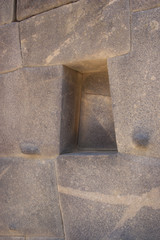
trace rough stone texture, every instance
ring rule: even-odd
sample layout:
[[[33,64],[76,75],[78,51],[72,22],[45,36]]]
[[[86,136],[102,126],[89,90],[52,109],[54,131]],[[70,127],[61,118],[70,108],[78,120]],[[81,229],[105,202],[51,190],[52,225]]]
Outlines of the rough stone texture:
[[[160,0],[131,0],[131,6],[133,11],[141,11],[153,8],[160,7]]]
[[[0,25],[7,24],[7,23],[11,23],[14,19],[14,10],[15,0],[1,0],[0,3]]]
[[[23,237],[7,237],[3,236],[2,238],[0,235],[0,240],[25,240],[25,238]]]
[[[61,97],[63,73],[63,67],[60,66],[56,67],[49,67],[22,69],[6,74],[0,75],[0,98],[1,96],[0,105],[0,136],[1,134],[0,143],[0,151],[1,155],[6,154],[32,154],[51,155],[59,153],[60,137],[61,102]]]
[[[32,16],[49,10],[55,8],[59,7],[63,5],[79,1],[79,0],[45,0],[35,0],[37,1],[29,0],[17,0],[17,18],[19,21]]]
[[[140,157],[118,154],[110,154],[106,155],[100,154],[68,154],[59,157],[57,160],[58,180],[61,204],[62,209],[66,236],[66,240],[91,240],[111,240],[115,239],[130,240],[135,239],[142,240],[159,239],[160,233],[160,227],[159,223],[160,219],[160,180],[159,176],[160,172],[160,163],[158,159],[144,157]]]
[[[80,149],[88,149],[92,150],[97,149],[108,149],[112,150],[116,148],[116,144],[114,126],[112,111],[112,107],[109,87],[108,76],[107,72],[100,72],[98,73],[89,73],[83,74],[83,78],[82,95],[81,102],[80,121],[79,132],[78,145]]]
[[[61,64],[67,65],[71,67],[73,63],[84,61],[101,59],[127,53],[130,48],[130,29],[129,24],[130,20],[129,5],[129,1],[127,0],[116,1],[102,0],[94,0],[90,1],[82,0],[74,4],[70,4],[50,11],[26,20],[20,23],[21,35],[21,41],[23,60],[24,65],[27,66],[48,65]]]
[[[82,73],[99,72],[105,72],[107,68],[106,61],[106,59],[100,59],[96,60],[91,59],[89,60],[83,61],[71,63],[66,65],[68,66],[68,67],[73,69],[77,71]]]
[[[143,155],[147,156],[160,157],[160,127],[159,129],[160,121],[160,107],[159,103],[160,99],[160,72],[159,68],[160,62],[159,54],[160,50],[160,8],[159,8],[147,11],[134,13],[132,18],[133,22],[132,31],[132,39],[133,45],[131,53],[127,55],[110,59],[108,64],[109,76],[111,87],[111,91],[113,106],[113,110],[117,143],[119,152],[126,152],[137,155]]]
[[[20,50],[19,33],[18,23],[10,23],[12,24],[5,25],[0,27],[0,69],[0,73],[8,72],[16,69],[20,67],[22,63]]]
[[[45,237],[27,237],[26,240],[65,240],[61,238]]]
[[[160,149],[160,106],[160,60],[159,56],[160,46],[160,1],[142,1],[131,0],[80,0],[72,4],[66,4],[72,1],[43,0],[18,0],[18,20],[44,11],[48,11],[18,23],[9,24],[0,27],[0,145],[0,240],[47,240],[92,240],[160,240]],[[99,151],[93,150],[106,150],[105,137],[110,130],[115,143],[115,138],[113,122],[115,122],[116,137],[119,153]],[[108,58],[109,75],[109,82],[104,74],[107,70],[107,62]],[[89,151],[75,153],[79,146]],[[9,15],[8,11],[1,14],[0,21]],[[20,50],[22,47],[23,66],[28,68],[19,69],[22,65]],[[60,195],[60,207],[58,197],[56,176],[58,176],[58,188]],[[114,119],[111,115],[111,98],[112,96]],[[55,169],[55,159],[60,153],[64,153],[57,158],[57,169]],[[61,213],[63,218],[65,235],[64,237]],[[9,2],[1,0],[0,6]],[[59,8],[50,9],[65,4]],[[109,90],[111,84],[111,97]],[[70,151],[74,153],[63,154]]]
[[[58,238],[63,238],[62,222],[61,219],[59,206],[55,172],[54,161],[55,160],[21,159],[20,158],[16,159],[12,158],[12,159],[1,158],[0,163],[0,211],[1,215],[0,226],[0,235],[7,235],[16,236],[20,235],[39,236],[53,236]]]
[[[73,70],[66,67],[64,67],[65,77],[63,78],[62,89],[62,103],[61,122],[61,126],[60,147],[60,153],[69,152],[71,152],[75,150],[77,146],[78,131],[79,119],[80,106],[81,92],[82,74],[79,73]]]

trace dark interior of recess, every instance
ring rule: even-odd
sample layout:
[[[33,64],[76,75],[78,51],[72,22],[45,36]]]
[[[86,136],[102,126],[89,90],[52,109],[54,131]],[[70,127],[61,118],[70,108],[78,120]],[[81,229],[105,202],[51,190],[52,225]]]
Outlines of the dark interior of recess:
[[[112,109],[112,98],[111,100],[109,81],[107,69],[107,64],[102,68],[94,68],[90,67],[88,71],[82,68],[83,64],[75,66],[68,67],[64,66],[64,76],[62,90],[62,109],[61,126],[60,154],[78,152],[93,152],[102,151],[104,152],[117,151],[117,147]],[[84,70],[82,73],[82,69]]]

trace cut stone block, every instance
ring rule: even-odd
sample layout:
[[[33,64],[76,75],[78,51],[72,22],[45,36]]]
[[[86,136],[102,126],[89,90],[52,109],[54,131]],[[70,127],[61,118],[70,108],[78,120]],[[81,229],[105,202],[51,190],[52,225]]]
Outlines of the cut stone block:
[[[62,89],[62,101],[61,122],[61,126],[60,147],[60,153],[67,152],[71,152],[76,148],[77,144],[78,134],[79,120],[80,104],[81,94],[82,74],[79,73],[67,67],[64,67],[65,77],[63,78]]]
[[[100,72],[98,73],[93,73],[83,74],[83,79],[82,94],[81,101],[80,122],[79,131],[78,146],[80,149],[97,150],[116,150],[116,141],[115,137],[114,124],[112,112],[112,106],[109,87],[108,77],[107,72]]]
[[[19,30],[18,23],[12,23],[2,26],[0,26],[0,53],[1,51],[0,58],[0,73],[3,73],[15,70],[16,69],[20,68],[22,63],[20,49],[19,34]]]
[[[160,180],[159,176],[160,172],[160,164],[159,159],[118,154],[110,154],[106,155],[102,154],[67,154],[59,157],[57,160],[58,186],[60,197],[65,230],[66,240],[94,240],[98,239],[107,240],[121,239],[125,240],[132,239],[144,239],[148,240],[153,239],[158,239],[160,232],[160,228],[159,224],[160,218]]]
[[[14,19],[14,14],[15,4],[15,0],[1,0],[0,5],[0,25],[7,24],[7,23],[11,23]]]
[[[78,1],[78,0],[43,0],[35,0],[37,1],[29,0],[17,0],[17,18],[19,21],[32,16],[49,10],[55,8],[59,7],[66,4],[72,3]]]
[[[115,124],[116,137],[118,150],[120,152],[124,152],[136,155],[142,155],[156,157],[160,158],[160,127],[159,129],[160,121],[160,107],[159,103],[160,99],[160,68],[159,70],[160,60],[159,56],[160,48],[160,8],[159,8],[141,12],[134,13],[132,18],[133,22],[132,30],[133,34],[132,39],[133,44],[131,53],[127,55],[109,59],[108,64],[109,77],[110,83],[113,106],[113,112]]]
[[[25,240],[25,238],[23,237],[8,237],[2,236],[4,237],[0,237],[0,240]]]
[[[133,11],[141,11],[153,8],[160,7],[160,0],[131,0],[131,6]]]
[[[26,240],[66,240],[61,238],[45,237],[26,237]]]
[[[69,66],[74,66],[76,62],[79,62],[99,59],[100,60],[119,55],[127,53],[130,49],[130,28],[129,24],[130,20],[129,1],[127,0],[116,1],[102,0],[103,1],[95,0],[90,1],[82,0],[74,4],[69,4],[59,8],[54,9],[48,12],[35,16],[20,23],[21,35],[20,33],[23,59],[24,66],[31,66],[48,65],[63,64]]]
[[[60,66],[56,67],[49,67],[21,69],[11,73],[1,75],[0,78],[1,85],[0,90],[0,98],[1,96],[0,105],[0,119],[1,123],[0,128],[1,133],[0,144],[0,151],[1,155],[6,154],[32,154],[50,155],[59,154],[60,134],[61,108],[61,97],[63,73],[63,67]]]
[[[60,213],[56,180],[54,162],[54,160],[30,159],[29,160],[25,159],[17,158],[18,159],[0,158],[0,211],[1,215],[0,224],[0,235],[16,236],[20,235],[39,236],[53,236],[56,238],[63,238],[62,222]]]

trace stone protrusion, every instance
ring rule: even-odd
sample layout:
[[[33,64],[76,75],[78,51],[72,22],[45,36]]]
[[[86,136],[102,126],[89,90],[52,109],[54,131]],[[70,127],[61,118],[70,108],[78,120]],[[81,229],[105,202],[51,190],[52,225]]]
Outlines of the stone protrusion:
[[[28,143],[24,142],[20,144],[20,148],[22,153],[27,154],[32,154],[30,155],[35,154],[39,154],[40,153],[39,150],[38,146],[37,146],[33,143]]]
[[[134,13],[132,17],[133,24],[132,25],[132,52],[129,54],[111,59],[109,59],[108,64],[109,76],[113,106],[113,111],[115,127],[118,151],[137,155],[142,155],[156,157],[160,158],[160,127],[159,129],[160,121],[160,107],[159,103],[160,99],[160,68],[159,70],[160,60],[159,56],[160,48],[160,8],[156,8],[148,11]]]
[[[52,155],[59,154],[60,136],[61,106],[61,93],[62,89],[63,67],[59,66],[52,67],[32,68],[26,69],[22,69],[6,74],[0,75],[0,95],[1,99],[0,104],[0,122],[1,120],[0,128],[1,132],[0,145],[0,151],[1,155],[6,154],[31,154]]]

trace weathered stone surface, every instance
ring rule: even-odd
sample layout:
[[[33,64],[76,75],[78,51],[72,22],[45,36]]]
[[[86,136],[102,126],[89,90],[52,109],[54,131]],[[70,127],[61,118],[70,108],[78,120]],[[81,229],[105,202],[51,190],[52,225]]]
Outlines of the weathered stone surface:
[[[133,34],[132,39],[133,44],[131,53],[127,55],[114,58],[109,60],[108,68],[113,106],[113,110],[117,143],[119,152],[126,152],[137,155],[143,155],[147,156],[160,157],[160,127],[159,129],[160,121],[160,107],[159,103],[160,99],[160,72],[159,68],[160,62],[159,54],[160,50],[160,8],[155,9],[143,12],[137,12],[133,14],[133,23],[132,30]]]
[[[131,6],[133,11],[140,11],[149,9],[153,8],[160,7],[160,0],[131,0]]]
[[[99,149],[109,149],[111,150],[116,149],[116,144],[114,126],[112,111],[112,107],[109,86],[108,77],[107,72],[100,72],[98,73],[93,73],[83,74],[83,78],[82,95],[81,102],[80,121],[79,132],[78,145],[80,149],[88,149],[92,150]]]
[[[29,0],[17,0],[17,18],[18,20],[22,20],[24,19],[32,16],[49,10],[54,8],[59,7],[63,5],[79,1],[79,0],[45,0],[35,0],[37,1]]]
[[[27,237],[26,240],[65,240],[61,238],[45,237]]]
[[[99,59],[95,60],[91,59],[90,60],[80,61],[68,64],[67,65],[68,67],[73,69],[77,71],[82,73],[99,72],[105,72],[107,68],[106,59]]]
[[[25,238],[23,237],[8,237],[2,236],[4,237],[0,237],[0,240],[25,240]]]
[[[95,0],[90,1],[82,0],[74,4],[70,4],[50,11],[26,20],[20,23],[21,35],[21,41],[23,60],[25,66],[51,65],[60,64],[71,66],[78,61],[78,62],[90,60],[105,59],[109,57],[127,53],[130,48],[130,29],[129,24],[130,20],[129,5],[129,0],[116,1],[102,0],[103,1]]]
[[[0,76],[0,110],[1,108],[0,115],[0,136],[1,134],[0,143],[0,152],[1,154],[12,153],[20,152],[19,147],[20,139],[24,132],[24,126],[23,126],[25,119],[25,112],[27,109],[27,107],[25,111],[25,103],[23,99],[24,99],[27,88],[25,88],[24,80],[23,75],[21,70],[17,70],[17,71],[1,75]]]
[[[110,154],[106,155],[92,154],[69,154],[58,157],[57,161],[57,166],[59,189],[66,236],[66,240],[79,240],[90,239],[94,240],[98,239],[109,240],[118,239],[129,240],[134,239],[143,240],[158,239],[160,234],[160,228],[159,224],[160,218],[160,180],[159,176],[160,172],[160,164],[159,159],[140,157],[118,154]]]
[[[61,126],[60,147],[60,153],[69,152],[70,152],[74,151],[77,146],[78,131],[79,119],[80,106],[81,94],[82,74],[79,73],[67,67],[64,67],[64,76],[62,86],[62,101],[61,122]]]
[[[54,163],[54,160],[40,160],[36,159],[32,160],[22,159],[11,159],[1,158],[0,163],[0,211],[1,215],[0,226],[0,235],[7,235],[16,236],[20,235],[39,236],[53,236],[56,238],[63,238],[62,222],[61,219],[59,206]]]
[[[20,50],[19,33],[18,23],[10,23],[12,24],[5,25],[0,27],[0,53],[1,51],[0,58],[0,73],[8,72],[16,69],[20,67],[22,63]]]
[[[49,67],[21,69],[11,73],[1,75],[0,78],[1,85],[0,86],[0,98],[1,96],[0,105],[0,122],[1,120],[0,129],[1,134],[0,143],[0,154],[17,154],[21,153],[26,154],[32,154],[51,155],[59,153],[60,137],[61,106],[61,97],[63,73],[63,67],[60,66],[56,67]]]
[[[11,23],[14,19],[14,10],[15,0],[1,0],[0,5],[0,25],[7,24],[7,23]]]

